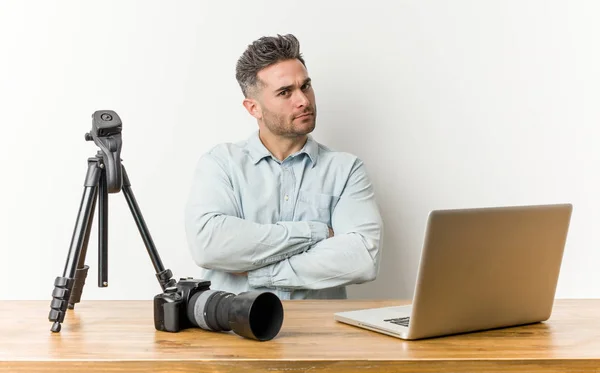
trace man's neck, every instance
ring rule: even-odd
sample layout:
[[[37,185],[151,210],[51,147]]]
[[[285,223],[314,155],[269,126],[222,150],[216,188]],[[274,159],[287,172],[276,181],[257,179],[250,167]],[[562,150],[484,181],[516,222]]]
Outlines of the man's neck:
[[[285,160],[290,155],[299,151],[305,145],[308,138],[307,135],[292,137],[283,137],[274,135],[265,131],[259,131],[259,137],[264,146],[269,150],[274,157],[281,161]]]

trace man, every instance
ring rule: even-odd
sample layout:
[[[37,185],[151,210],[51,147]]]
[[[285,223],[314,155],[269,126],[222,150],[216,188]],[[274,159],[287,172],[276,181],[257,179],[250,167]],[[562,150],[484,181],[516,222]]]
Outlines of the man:
[[[272,37],[262,37],[251,44],[237,62],[236,77],[244,95],[243,106],[257,120],[258,130],[244,142],[219,144],[202,156],[198,163],[185,213],[186,230],[191,252],[196,263],[204,269],[201,278],[212,281],[211,288],[235,293],[251,290],[270,290],[283,299],[330,298],[346,298],[346,285],[373,281],[378,273],[383,225],[371,185],[362,161],[351,154],[333,151],[318,143],[309,135],[315,128],[317,110],[313,88],[296,37],[291,35]]]

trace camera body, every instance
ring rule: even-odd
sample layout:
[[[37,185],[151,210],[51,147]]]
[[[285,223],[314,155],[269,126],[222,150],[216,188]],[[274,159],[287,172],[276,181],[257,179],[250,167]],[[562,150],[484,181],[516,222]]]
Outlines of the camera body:
[[[154,316],[155,328],[160,331],[175,332],[194,326],[189,319],[187,315],[187,306],[192,296],[199,292],[205,291],[210,289],[211,281],[196,279],[189,277],[187,278],[181,278],[174,287],[167,287],[163,293],[159,294],[154,297]]]

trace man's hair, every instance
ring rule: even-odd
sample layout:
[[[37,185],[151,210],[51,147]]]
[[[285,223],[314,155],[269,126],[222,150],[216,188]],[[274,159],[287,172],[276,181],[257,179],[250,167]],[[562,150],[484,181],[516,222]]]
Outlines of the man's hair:
[[[257,74],[261,70],[269,66],[284,60],[298,59],[302,64],[306,66],[305,62],[300,52],[300,44],[297,38],[293,34],[279,35],[275,37],[267,36],[259,38],[249,45],[237,62],[236,69],[236,78],[240,86],[245,97],[249,97],[254,88],[258,88],[259,80]]]

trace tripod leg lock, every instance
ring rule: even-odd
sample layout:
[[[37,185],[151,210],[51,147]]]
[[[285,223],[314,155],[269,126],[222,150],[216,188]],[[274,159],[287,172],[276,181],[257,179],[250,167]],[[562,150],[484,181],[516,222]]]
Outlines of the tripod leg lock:
[[[49,321],[53,321],[52,331],[56,332],[60,331],[60,325],[64,320],[71,291],[68,289],[72,288],[73,283],[73,279],[62,277],[57,277],[54,283],[55,287],[52,294],[51,309],[48,317]]]
[[[68,308],[73,309],[75,304],[80,302],[81,297],[85,283],[85,282],[89,268],[89,266],[85,264],[83,268],[78,268],[76,271],[73,287],[69,300]]]
[[[176,280],[171,278],[173,275],[171,270],[170,269],[166,269],[156,274],[156,276],[158,280],[163,291],[167,288],[170,287],[176,286]]]

